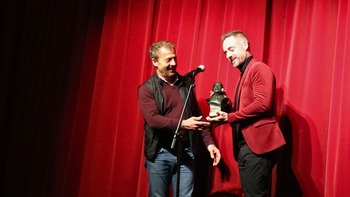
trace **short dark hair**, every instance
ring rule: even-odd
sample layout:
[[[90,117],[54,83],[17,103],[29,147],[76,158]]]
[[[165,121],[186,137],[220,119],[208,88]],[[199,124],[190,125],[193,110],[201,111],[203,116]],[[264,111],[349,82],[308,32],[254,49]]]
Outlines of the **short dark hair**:
[[[174,44],[168,41],[160,41],[153,43],[150,47],[149,52],[149,56],[152,61],[153,57],[155,60],[158,60],[158,54],[160,49],[164,47],[165,48],[172,50],[175,50]]]

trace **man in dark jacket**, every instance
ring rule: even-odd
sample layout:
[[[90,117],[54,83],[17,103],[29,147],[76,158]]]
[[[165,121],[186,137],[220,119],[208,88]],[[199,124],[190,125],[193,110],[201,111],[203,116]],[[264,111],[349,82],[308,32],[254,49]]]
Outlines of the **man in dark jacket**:
[[[196,139],[196,135],[200,135],[209,152],[215,167],[219,162],[221,157],[220,152],[215,145],[213,138],[209,129],[208,130],[209,123],[202,119],[202,115],[193,90],[193,83],[192,79],[179,75],[176,71],[177,66],[175,49],[172,43],[165,41],[160,41],[151,45],[150,50],[150,58],[156,69],[156,73],[140,86],[138,91],[139,105],[145,120],[145,144],[144,151],[146,159],[146,166],[148,175],[149,189],[149,196],[169,196],[169,189],[172,184],[173,196],[176,196],[177,186],[177,170],[180,168],[180,175],[179,196],[184,197],[191,197],[194,185],[193,170],[192,162],[194,158],[194,139]],[[178,126],[186,98],[190,91],[188,100],[179,129],[176,142],[175,147],[171,147],[174,138],[174,134]],[[181,157],[181,162],[179,167],[177,162],[180,155]]]

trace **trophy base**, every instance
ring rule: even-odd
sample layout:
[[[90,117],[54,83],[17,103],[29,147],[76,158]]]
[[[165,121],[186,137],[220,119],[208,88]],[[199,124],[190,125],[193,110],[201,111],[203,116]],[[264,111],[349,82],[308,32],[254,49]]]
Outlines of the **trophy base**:
[[[216,113],[210,113],[209,116],[210,118],[214,118],[218,116]]]

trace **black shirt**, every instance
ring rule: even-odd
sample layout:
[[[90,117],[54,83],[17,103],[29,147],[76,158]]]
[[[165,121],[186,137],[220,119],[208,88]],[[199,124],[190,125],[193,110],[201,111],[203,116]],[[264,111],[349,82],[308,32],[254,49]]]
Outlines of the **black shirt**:
[[[243,75],[246,68],[253,57],[254,56],[249,56],[249,57],[245,59],[245,61],[241,63],[238,67],[241,73],[240,75],[239,84],[237,87],[235,94],[235,107],[234,111],[238,111],[239,109],[239,103],[240,97],[239,99],[238,91],[241,81]],[[241,126],[239,122],[237,122],[233,125],[235,126],[236,136],[236,143],[239,147],[240,146],[246,143],[244,137],[242,133]]]

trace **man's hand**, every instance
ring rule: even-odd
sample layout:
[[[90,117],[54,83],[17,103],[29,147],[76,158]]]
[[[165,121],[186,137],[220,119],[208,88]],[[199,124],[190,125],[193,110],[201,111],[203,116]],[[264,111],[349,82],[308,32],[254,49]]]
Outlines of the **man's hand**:
[[[182,121],[182,128],[192,130],[196,130],[201,131],[206,128],[210,126],[210,123],[202,120],[202,116],[198,116],[200,117],[192,117]]]
[[[208,148],[208,150],[212,159],[213,159],[213,166],[218,166],[216,165],[220,162],[221,156],[219,149],[214,145],[209,145]]]
[[[222,111],[220,111],[216,112],[217,116],[215,117],[209,117],[209,116],[205,119],[209,122],[215,124],[224,124],[228,122],[228,115],[227,113]]]

